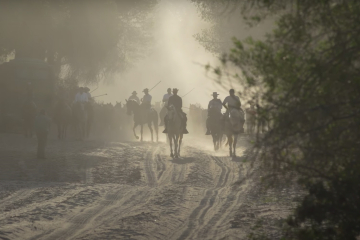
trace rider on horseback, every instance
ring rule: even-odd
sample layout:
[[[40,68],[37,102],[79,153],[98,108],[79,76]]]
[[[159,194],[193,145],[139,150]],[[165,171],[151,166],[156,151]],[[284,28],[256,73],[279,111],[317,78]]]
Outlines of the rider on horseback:
[[[149,91],[147,88],[143,90],[144,94],[145,94],[143,98],[142,99],[142,104],[141,104],[143,108],[149,111],[151,109],[151,105],[152,97],[149,93]]]
[[[179,89],[175,88],[173,90],[173,95],[169,97],[168,103],[168,107],[169,106],[173,105],[181,118],[184,129],[183,134],[188,134],[188,132],[186,128],[187,123],[187,119],[186,115],[182,110],[182,99],[181,97],[177,95]],[[165,131],[164,129],[163,133],[168,133],[167,130],[168,120],[166,115],[165,117]]]
[[[231,111],[234,109],[236,109],[242,111],[241,106],[241,102],[238,96],[235,96],[235,92],[234,89],[230,89],[229,93],[230,95],[225,98],[222,104],[226,109],[226,113],[225,111],[223,123],[224,125],[227,118],[228,120]],[[242,128],[242,132],[244,131]],[[228,106],[225,105],[228,104]]]
[[[213,99],[209,102],[208,107],[208,114],[206,122],[206,126],[207,130],[206,135],[211,135],[210,126],[210,122],[212,117],[214,117],[213,113],[214,114],[218,114],[221,115],[222,103],[222,101],[221,100],[217,98],[219,94],[217,92],[213,92]]]
[[[81,88],[78,88],[78,92],[75,97],[75,103],[80,102],[80,103],[84,103],[88,102],[88,96],[86,92],[85,92],[83,87],[79,87]]]
[[[163,97],[163,101],[162,99],[163,105],[163,106],[160,112],[160,119],[161,121],[159,126],[163,126],[164,124],[164,120],[166,113],[166,109],[168,106],[168,101],[171,96],[172,96],[171,92],[171,88],[169,88],[168,87],[167,92]]]
[[[140,100],[137,96],[137,92],[135,91],[133,91],[131,96],[130,96],[128,100],[133,100],[137,102],[139,104],[140,104]]]

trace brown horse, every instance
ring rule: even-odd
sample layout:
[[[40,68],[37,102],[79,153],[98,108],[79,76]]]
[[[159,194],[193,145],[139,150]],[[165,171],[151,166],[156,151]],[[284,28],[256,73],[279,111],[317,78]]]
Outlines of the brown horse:
[[[229,147],[229,153],[231,157],[236,157],[236,147],[238,135],[239,133],[243,133],[243,126],[245,122],[244,117],[245,115],[242,109],[232,109],[231,108],[229,117],[225,120],[225,133],[227,137],[227,141],[226,146],[228,143]]]
[[[126,100],[126,104],[127,112],[128,115],[134,114],[134,121],[133,132],[136,139],[140,139],[139,138],[136,134],[135,130],[137,126],[141,126],[141,132],[140,140],[143,141],[143,126],[144,124],[148,124],[149,129],[151,133],[151,140],[153,143],[153,133],[152,124],[154,125],[156,134],[156,140],[158,143],[158,114],[156,110],[152,109],[149,110],[145,109],[135,101],[133,100]]]
[[[54,114],[53,118],[56,125],[57,124],[58,135],[58,139],[65,139],[67,135],[67,129],[70,124],[71,124],[72,116],[72,110],[71,108],[65,101],[61,100],[55,104]]]

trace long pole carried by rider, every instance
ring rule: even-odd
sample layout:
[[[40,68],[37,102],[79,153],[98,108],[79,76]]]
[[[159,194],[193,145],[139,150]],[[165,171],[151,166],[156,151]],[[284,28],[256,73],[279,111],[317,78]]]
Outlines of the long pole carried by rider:
[[[149,90],[149,92],[153,89],[162,82],[160,80],[158,83]]]
[[[95,89],[90,92],[91,93],[98,89],[98,87],[95,88]]]
[[[193,91],[195,88],[192,89],[184,95],[183,94],[182,99],[184,97]]]
[[[104,94],[100,95],[94,96],[91,98],[93,98],[109,95],[107,94]]]

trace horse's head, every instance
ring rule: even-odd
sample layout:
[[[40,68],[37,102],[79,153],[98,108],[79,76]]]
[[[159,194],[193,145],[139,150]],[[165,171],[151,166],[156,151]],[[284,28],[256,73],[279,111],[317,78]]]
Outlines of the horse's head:
[[[134,112],[134,110],[138,108],[139,106],[139,105],[136,101],[132,100],[126,100],[126,104],[127,114],[130,115]]]

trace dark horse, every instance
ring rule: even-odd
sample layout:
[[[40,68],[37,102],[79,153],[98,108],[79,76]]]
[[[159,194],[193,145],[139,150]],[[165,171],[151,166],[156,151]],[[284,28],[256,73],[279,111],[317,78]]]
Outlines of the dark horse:
[[[140,139],[139,138],[136,134],[135,130],[138,125],[142,126],[141,127],[141,136],[140,140],[143,141],[143,125],[147,123],[151,133],[151,140],[153,143],[153,133],[152,124],[154,125],[156,133],[156,140],[158,143],[158,114],[156,110],[152,109],[149,110],[145,109],[135,101],[131,100],[126,100],[126,104],[127,112],[128,115],[134,114],[134,123],[133,132],[136,139]]]
[[[219,150],[223,136],[223,132],[224,132],[222,128],[222,120],[223,114],[222,116],[221,112],[216,111],[214,108],[210,108],[209,117],[209,126],[213,140],[214,148],[215,151]]]
[[[243,127],[245,120],[244,116],[245,116],[244,112],[241,108],[239,109],[231,109],[230,112],[229,117],[225,119],[225,133],[227,137],[227,141],[226,146],[228,143],[229,147],[229,153],[231,157],[236,157],[236,146],[239,133],[243,133]]]

